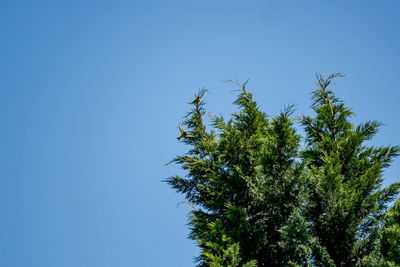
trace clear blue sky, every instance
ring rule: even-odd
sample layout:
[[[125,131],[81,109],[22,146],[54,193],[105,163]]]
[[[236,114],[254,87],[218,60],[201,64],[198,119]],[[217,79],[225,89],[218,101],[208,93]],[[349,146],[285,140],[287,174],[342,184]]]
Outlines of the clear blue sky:
[[[347,76],[337,81],[335,90],[358,115],[356,122],[372,119],[381,120],[385,125],[372,143],[376,145],[399,144],[399,138],[400,6],[398,1],[134,1],[29,1],[1,0],[0,8],[0,267],[99,267],[158,266],[177,267],[192,266],[197,251],[192,241],[187,240],[187,207],[176,204],[184,199],[160,180],[180,172],[177,166],[163,166],[173,157],[187,149],[176,141],[177,126],[188,109],[187,103],[200,86],[209,87],[208,106],[213,113],[229,114],[234,110],[231,104],[235,96],[230,87],[220,81],[229,78],[250,79],[249,86],[264,111],[274,116],[285,104],[295,103],[299,114],[309,112],[310,96],[316,73],[344,72]],[[398,158],[386,173],[387,183],[400,180],[400,163]]]

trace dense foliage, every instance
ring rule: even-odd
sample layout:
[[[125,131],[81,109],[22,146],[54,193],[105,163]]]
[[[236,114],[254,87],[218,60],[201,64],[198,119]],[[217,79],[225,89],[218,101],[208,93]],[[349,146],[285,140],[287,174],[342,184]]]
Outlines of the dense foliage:
[[[378,147],[368,146],[364,143],[376,134],[380,126],[379,122],[371,121],[355,126],[350,120],[354,114],[329,88],[333,79],[341,75],[335,74],[330,76],[317,76],[317,87],[312,95],[314,116],[302,116],[299,120],[305,131],[305,146],[301,146],[301,138],[293,124],[293,107],[287,107],[277,116],[272,119],[261,111],[246,87],[246,83],[240,85],[240,92],[234,104],[238,105],[238,110],[227,122],[223,117],[209,115],[211,130],[207,129],[205,119],[206,114],[204,98],[206,90],[201,88],[191,104],[192,108],[179,128],[180,132],[179,140],[191,147],[185,155],[177,156],[173,161],[188,173],[185,177],[175,176],[165,180],[177,191],[184,194],[187,202],[193,208],[190,215],[191,237],[202,250],[196,261],[199,266],[248,266],[395,266],[400,263],[400,244],[399,201],[387,212],[388,205],[396,196],[400,188],[399,182],[382,189],[382,172],[400,152],[399,146]]]

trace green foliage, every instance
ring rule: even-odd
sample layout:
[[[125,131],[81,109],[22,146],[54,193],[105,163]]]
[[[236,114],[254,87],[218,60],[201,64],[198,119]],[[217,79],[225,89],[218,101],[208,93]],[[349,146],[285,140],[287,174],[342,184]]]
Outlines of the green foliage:
[[[373,251],[377,236],[376,235],[380,222],[388,204],[399,191],[400,184],[396,183],[387,188],[381,189],[383,168],[388,167],[393,158],[398,155],[400,150],[398,146],[390,147],[367,147],[364,142],[370,139],[377,133],[380,123],[375,121],[371,121],[355,126],[349,120],[354,114],[332,91],[327,88],[331,83],[333,79],[343,75],[335,74],[327,77],[318,76],[317,88],[313,94],[315,117],[304,116],[301,120],[307,134],[306,136],[307,146],[303,152],[303,158],[306,163],[306,168],[310,170],[309,189],[310,198],[309,213],[315,228],[315,232],[322,244],[327,250],[337,266],[352,266],[359,260]]]
[[[256,261],[250,261],[241,265],[242,260],[240,254],[240,248],[239,243],[233,243],[232,239],[224,233],[224,228],[221,220],[217,220],[208,224],[207,233],[207,238],[201,241],[202,242],[201,246],[205,248],[202,252],[201,256],[204,260],[200,266],[221,267],[232,267],[241,266],[246,267],[256,266]]]
[[[400,199],[398,199],[392,208],[390,208],[386,215],[384,219],[384,226],[382,230],[381,247],[381,252],[384,258],[388,261],[395,265],[400,266]]]
[[[301,266],[309,265],[307,264],[310,263],[312,256],[312,249],[310,245],[311,237],[308,223],[302,215],[298,209],[295,209],[289,217],[285,225],[281,227],[279,231],[281,235],[281,239],[278,243],[279,247],[284,251],[287,257],[287,261],[292,265]]]
[[[394,199],[400,188],[398,183],[382,189],[382,172],[400,152],[399,147],[369,147],[364,144],[378,132],[380,122],[371,121],[355,126],[349,121],[354,114],[328,87],[333,79],[343,75],[335,74],[327,77],[319,75],[316,89],[313,94],[313,108],[315,116],[303,116],[300,121],[305,130],[306,147],[300,148],[301,139],[295,130],[291,116],[294,111],[292,105],[285,108],[278,116],[271,118],[261,111],[245,84],[240,84],[239,95],[234,103],[239,109],[227,122],[223,117],[209,115],[211,129],[206,128],[205,89],[201,89],[191,103],[192,107],[182,124],[179,140],[190,147],[187,153],[176,157],[172,162],[179,164],[186,173],[186,177],[174,176],[165,180],[178,192],[184,194],[187,202],[193,207],[189,221],[191,232],[190,237],[196,241],[201,250],[197,260],[199,266],[376,266],[383,262],[397,264],[399,243],[392,236],[398,235],[398,215],[392,215],[394,208],[385,216],[387,205]],[[380,248],[392,247],[389,252],[381,253]]]

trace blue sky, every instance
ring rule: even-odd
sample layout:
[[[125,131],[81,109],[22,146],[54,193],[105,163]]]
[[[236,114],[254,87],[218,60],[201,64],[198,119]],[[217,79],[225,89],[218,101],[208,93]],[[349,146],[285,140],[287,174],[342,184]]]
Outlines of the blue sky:
[[[187,207],[176,204],[184,199],[161,182],[164,178],[181,172],[177,166],[163,166],[175,156],[188,149],[177,142],[178,126],[196,90],[205,85],[210,91],[207,98],[209,111],[228,115],[234,111],[232,87],[221,82],[227,78],[250,79],[249,86],[261,108],[273,116],[287,103],[297,103],[297,115],[308,113],[316,73],[345,72],[347,77],[338,80],[334,87],[337,93],[357,114],[355,123],[376,118],[384,123],[382,130],[371,143],[375,145],[398,144],[400,127],[398,116],[399,97],[400,45],[399,1],[142,1],[17,1],[1,0],[0,5],[0,144],[0,266],[29,267],[193,266],[193,258],[198,253],[193,242],[187,239]],[[387,184],[400,178],[400,162],[398,158],[385,174]]]

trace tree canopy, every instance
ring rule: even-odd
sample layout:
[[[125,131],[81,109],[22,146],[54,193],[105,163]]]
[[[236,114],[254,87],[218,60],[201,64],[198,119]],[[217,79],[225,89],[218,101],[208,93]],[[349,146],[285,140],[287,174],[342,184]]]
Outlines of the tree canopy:
[[[301,137],[294,125],[294,106],[287,106],[274,118],[262,112],[247,87],[247,82],[239,85],[239,94],[234,103],[239,109],[227,120],[222,117],[208,114],[205,108],[206,89],[200,89],[191,104],[191,108],[179,128],[180,132],[179,141],[189,146],[187,153],[176,157],[172,162],[179,164],[187,176],[174,176],[166,179],[167,183],[184,196],[192,208],[189,219],[191,237],[202,250],[196,260],[197,266],[230,266],[395,266],[400,263],[400,232],[399,201],[388,211],[389,204],[395,199],[400,189],[400,183],[395,183],[387,187],[382,187],[384,170],[400,152],[400,146],[370,146],[366,144],[378,131],[381,124],[377,121],[370,121],[357,125],[350,122],[354,114],[330,88],[333,80],[342,74],[333,74],[328,76],[318,75],[316,87],[312,95],[313,116],[301,116],[298,121],[304,129],[305,135]]]

